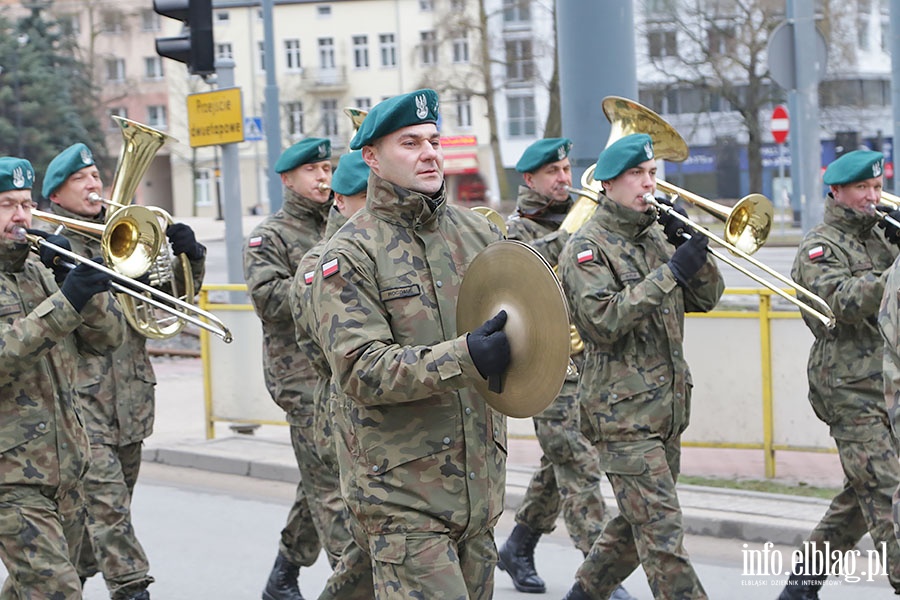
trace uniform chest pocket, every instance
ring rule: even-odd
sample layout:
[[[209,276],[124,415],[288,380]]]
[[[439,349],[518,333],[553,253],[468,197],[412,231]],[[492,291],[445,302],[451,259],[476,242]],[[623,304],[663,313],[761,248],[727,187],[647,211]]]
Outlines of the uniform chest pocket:
[[[4,304],[0,304],[0,318],[8,317],[13,317],[21,312],[20,304],[17,301],[16,303]]]
[[[873,269],[873,264],[871,260],[861,260],[850,264],[850,269],[853,276],[855,276],[872,271]]]
[[[435,331],[428,324],[436,319],[432,309],[435,305],[416,270],[401,275],[380,279],[378,283],[379,300],[390,319],[390,325],[396,342],[402,345],[413,344],[432,344],[444,338],[435,337]]]

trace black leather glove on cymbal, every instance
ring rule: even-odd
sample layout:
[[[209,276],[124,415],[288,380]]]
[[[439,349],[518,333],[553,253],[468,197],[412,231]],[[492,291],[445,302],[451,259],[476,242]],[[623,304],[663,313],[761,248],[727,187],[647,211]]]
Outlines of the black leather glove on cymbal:
[[[657,219],[662,226],[668,242],[678,249],[688,238],[681,234],[686,233],[693,236],[693,229],[663,209],[659,211]],[[668,206],[676,212],[685,217],[689,216],[683,207],[674,205],[667,199],[657,198],[657,201]]]
[[[881,219],[877,225],[885,231],[885,238],[891,243],[898,245],[900,245],[900,227],[889,222],[885,219]],[[881,205],[876,205],[876,209],[880,212],[885,213],[887,217],[900,224],[900,210]]]
[[[705,264],[707,257],[708,238],[703,235],[695,234],[687,243],[683,244],[677,249],[668,263],[678,283],[683,287],[688,286],[690,281]]]
[[[53,272],[57,285],[61,285],[63,281],[69,273],[70,268],[61,264],[61,261],[66,260],[64,256],[46,244],[40,244],[39,249],[39,256],[42,263]],[[36,229],[25,229],[28,233],[40,236],[49,243],[64,249],[71,251],[72,247],[68,239],[61,235],[52,234]]]
[[[485,378],[503,373],[509,365],[510,359],[510,350],[508,338],[502,330],[507,320],[507,313],[503,310],[467,335],[467,348],[480,375]]]
[[[106,291],[111,279],[111,275],[85,264],[80,264],[69,272],[62,284],[61,289],[62,293],[69,301],[77,312],[81,311],[93,295]],[[103,261],[98,256],[90,260],[102,265]]]
[[[198,260],[204,257],[206,249],[203,245],[197,242],[194,232],[188,225],[181,223],[173,223],[167,227],[166,234],[169,239],[172,246],[172,250],[174,254],[185,254],[191,260]]]

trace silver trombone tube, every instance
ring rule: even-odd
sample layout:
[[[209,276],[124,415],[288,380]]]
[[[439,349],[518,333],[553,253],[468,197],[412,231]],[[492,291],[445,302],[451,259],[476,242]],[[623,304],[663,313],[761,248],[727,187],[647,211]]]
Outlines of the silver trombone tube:
[[[33,247],[46,246],[58,254],[66,257],[77,263],[88,265],[109,275],[113,279],[109,286],[117,291],[131,296],[146,302],[183,320],[206,330],[221,338],[224,342],[229,343],[233,341],[233,337],[230,331],[218,317],[185,301],[165,293],[141,282],[124,276],[109,268],[52,243],[48,242],[39,236],[31,234],[23,234]],[[182,311],[188,311],[205,318],[213,323],[208,323],[194,316]],[[137,290],[144,292],[164,301],[159,301],[141,294]],[[64,263],[67,267],[74,268],[74,263]],[[178,310],[171,304],[183,309]]]

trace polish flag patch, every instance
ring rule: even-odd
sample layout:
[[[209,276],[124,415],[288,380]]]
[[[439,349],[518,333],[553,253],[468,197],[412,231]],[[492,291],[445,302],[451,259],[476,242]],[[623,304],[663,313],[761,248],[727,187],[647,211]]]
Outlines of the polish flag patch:
[[[580,252],[576,255],[577,260],[578,264],[581,264],[590,261],[594,260],[594,254],[592,249],[588,249]]]
[[[313,281],[314,275],[314,271],[309,271],[304,274],[304,278],[305,284],[310,285]]]
[[[323,277],[327,278],[335,273],[339,270],[338,265],[338,259],[336,258],[322,264],[322,269]]]
[[[254,236],[256,237],[251,237],[248,242],[248,246],[251,247],[257,247],[261,246],[262,242],[262,237],[260,236]]]
[[[810,260],[815,260],[820,258],[824,256],[824,247],[820,245],[810,249],[808,255]]]

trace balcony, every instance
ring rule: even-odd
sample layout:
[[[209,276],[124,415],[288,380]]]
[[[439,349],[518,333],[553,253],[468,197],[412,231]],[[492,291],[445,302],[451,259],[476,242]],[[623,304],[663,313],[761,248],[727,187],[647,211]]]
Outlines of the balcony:
[[[302,84],[307,91],[315,93],[333,93],[346,91],[348,87],[348,82],[345,66],[325,69],[304,68],[301,77]]]

